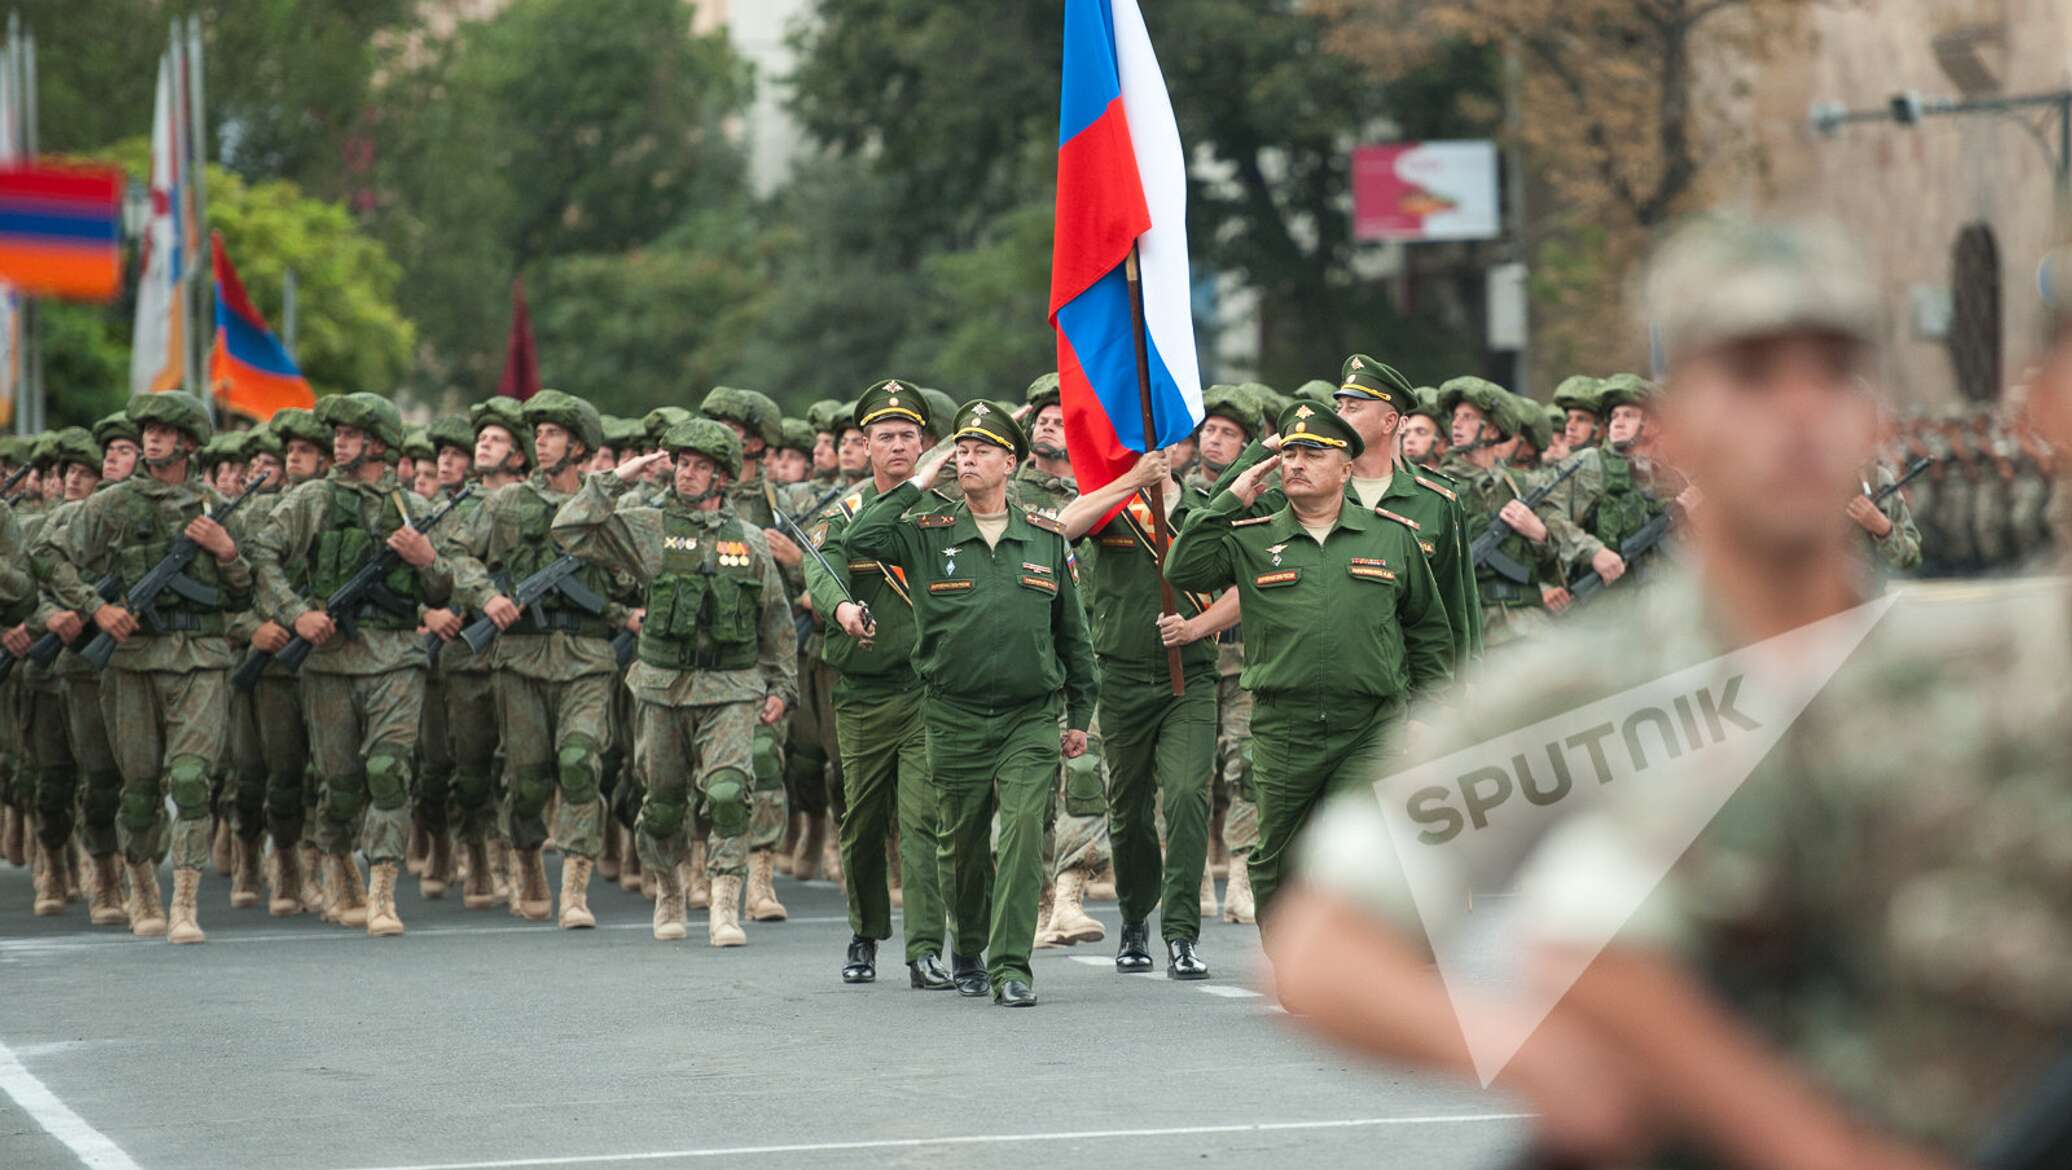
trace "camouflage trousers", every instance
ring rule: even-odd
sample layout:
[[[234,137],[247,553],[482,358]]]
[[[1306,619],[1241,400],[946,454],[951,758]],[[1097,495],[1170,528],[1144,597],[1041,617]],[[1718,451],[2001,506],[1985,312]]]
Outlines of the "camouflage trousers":
[[[445,672],[441,689],[445,710],[444,726],[452,771],[445,797],[449,808],[444,818],[463,843],[486,841],[497,808],[499,731],[493,674],[486,670]],[[436,795],[420,783],[420,803],[431,800]]]
[[[645,790],[644,781],[635,765],[633,748],[635,701],[622,673],[613,677],[612,694],[612,742],[607,752],[604,782],[607,814],[630,831],[635,825]]]
[[[62,676],[66,729],[72,753],[83,781],[79,808],[80,836],[88,852],[99,857],[114,853],[118,846],[116,820],[121,800],[122,783],[100,707],[100,676],[92,672]]]
[[[414,666],[376,674],[350,675],[303,670],[301,683],[308,716],[310,750],[322,785],[314,837],[318,849],[331,856],[350,854],[356,837],[371,864],[402,863],[407,846],[412,763],[424,690],[424,669]]]
[[[788,797],[795,808],[812,816],[833,808],[839,818],[846,801],[841,750],[839,746],[832,693],[838,674],[833,668],[817,659],[801,655],[799,662],[799,702],[788,721],[789,733],[786,746],[784,780]]]
[[[746,702],[671,707],[637,699],[635,713],[635,767],[647,784],[636,826],[639,853],[643,866],[672,867],[685,859],[690,831],[706,833],[708,871],[714,876],[744,876],[750,847],[751,789],[753,782],[753,740],[758,724],[758,703]]]
[[[513,846],[522,849],[537,849],[547,840],[545,809],[550,797],[558,790],[560,798],[553,835],[566,856],[596,858],[601,847],[603,807],[599,788],[603,753],[609,743],[611,692],[616,676],[601,672],[553,682],[502,669],[494,675],[499,727],[510,781],[504,808]]]
[[[757,720],[753,730],[751,753],[752,787],[750,795],[750,821],[747,840],[750,851],[768,851],[781,843],[788,817],[788,805],[784,779],[785,752],[778,738],[782,731],[781,727],[764,726]]]
[[[210,779],[225,756],[230,714],[230,690],[227,670],[133,671],[112,666],[100,675],[99,697],[104,725],[114,731],[109,740],[122,782],[117,822],[119,847],[129,862],[156,862],[170,851],[174,868],[201,868],[208,860],[210,848]],[[168,832],[165,805],[169,796],[176,810]]]
[[[1106,801],[1106,770],[1098,717],[1090,730],[1087,751],[1077,759],[1062,762],[1058,768],[1056,789],[1053,796],[1054,816],[1047,847],[1053,859],[1049,871],[1052,880],[1065,872],[1078,871],[1090,878],[1108,866],[1112,860]]]
[[[1213,796],[1216,810],[1223,814],[1221,840],[1234,859],[1255,848],[1259,837],[1259,813],[1251,777],[1251,722],[1253,701],[1251,693],[1238,685],[1238,674],[1219,677],[1217,685],[1217,726]]]
[[[22,725],[19,719],[13,716],[19,709],[21,686],[18,672],[12,672],[5,681],[0,681],[0,714],[7,717],[0,717],[0,805],[19,808],[24,806],[17,803],[16,778],[20,765]]]
[[[18,714],[22,725],[24,750],[17,782],[20,788],[18,808],[35,811],[37,838],[46,848],[60,848],[70,839],[75,819],[74,811],[79,773],[66,735],[61,692],[56,678],[41,668],[31,667],[23,689]]]
[[[244,840],[256,842],[264,835],[266,824],[267,768],[258,720],[257,686],[252,691],[242,692],[232,689],[228,776],[218,808],[231,822],[237,835]]]
[[[427,670],[425,697],[419,720],[418,757],[413,780],[412,806],[414,819],[430,836],[443,837],[450,833],[451,792],[454,769],[454,760],[448,726],[448,677],[443,670]]]
[[[297,676],[271,670],[262,675],[250,695],[264,773],[264,811],[266,828],[277,849],[291,848],[301,842],[310,820],[308,815],[317,792],[301,683]]]
[[[1553,618],[1545,608],[1535,605],[1484,605],[1483,610],[1483,637],[1485,653],[1512,643],[1526,640],[1543,635],[1553,628]]]

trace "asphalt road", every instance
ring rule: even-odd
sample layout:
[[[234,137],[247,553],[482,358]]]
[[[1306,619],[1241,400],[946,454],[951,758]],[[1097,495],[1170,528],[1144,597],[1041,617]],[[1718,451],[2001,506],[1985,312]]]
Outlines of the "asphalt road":
[[[208,874],[202,892],[207,945],[182,948],[86,926],[82,905],[55,919],[32,918],[27,871],[0,868],[0,1168],[339,1170],[437,1166],[1013,1166],[1116,1163],[1140,1167],[1290,1165],[1476,1170],[1504,1166],[1525,1140],[1517,1105],[1499,1096],[1362,1064],[1315,1043],[1253,987],[1263,968],[1255,928],[1212,924],[1203,941],[1216,978],[1195,985],[1112,972],[1110,943],[1036,952],[1039,1007],[1014,1012],[950,994],[909,991],[895,943],[877,985],[851,988],[837,979],[848,933],[837,886],[779,880],[792,922],[749,926],[750,946],[721,953],[704,945],[700,911],[689,943],[657,944],[647,934],[647,903],[613,888],[594,894],[601,929],[577,934],[418,898],[410,881],[400,902],[411,933],[393,940],[227,906],[227,880]],[[1091,907],[1115,935],[1115,906]]]

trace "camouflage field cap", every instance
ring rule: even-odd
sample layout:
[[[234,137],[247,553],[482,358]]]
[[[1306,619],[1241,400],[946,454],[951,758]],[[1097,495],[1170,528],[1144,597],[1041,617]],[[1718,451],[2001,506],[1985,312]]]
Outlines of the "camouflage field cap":
[[[1678,231],[1655,253],[1643,285],[1641,312],[1651,322],[1667,362],[1735,340],[1796,331],[1830,332],[1866,344],[1874,340],[1880,305],[1866,266],[1853,245],[1837,228],[1823,224],[1724,217],[1698,221]]]

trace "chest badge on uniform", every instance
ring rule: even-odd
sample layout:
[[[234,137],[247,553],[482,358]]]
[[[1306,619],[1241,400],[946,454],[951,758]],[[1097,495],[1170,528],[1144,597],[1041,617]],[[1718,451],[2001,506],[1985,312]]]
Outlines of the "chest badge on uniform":
[[[721,541],[717,543],[718,562],[721,566],[734,567],[749,565],[749,551],[746,543],[735,541]]]
[[[1287,547],[1286,542],[1268,547],[1265,551],[1271,555],[1271,564],[1278,566],[1282,565],[1282,554]]]
[[[680,537],[664,536],[662,546],[665,551],[694,551],[698,544],[697,537]]]
[[[955,573],[955,559],[960,551],[958,547],[953,546],[944,550],[945,564],[944,575],[950,575]]]

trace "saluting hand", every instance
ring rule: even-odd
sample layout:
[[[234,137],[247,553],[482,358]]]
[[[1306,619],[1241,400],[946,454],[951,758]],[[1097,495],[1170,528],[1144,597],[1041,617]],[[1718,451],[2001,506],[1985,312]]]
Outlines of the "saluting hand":
[[[917,466],[915,480],[918,486],[924,491],[933,486],[942,469],[955,453],[954,447],[944,445],[925,455]]]
[[[1088,733],[1082,730],[1066,730],[1061,737],[1061,749],[1063,757],[1068,760],[1078,758],[1086,752],[1088,747]]]
[[[615,469],[615,474],[622,483],[634,482],[642,478],[648,469],[670,456],[666,450],[656,450],[621,462]]]
[[[1248,469],[1232,482],[1228,490],[1248,507],[1255,503],[1262,492],[1266,476],[1278,467],[1282,457],[1276,453]]]

